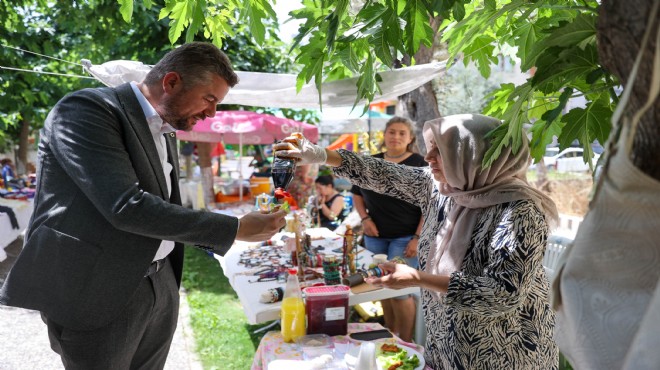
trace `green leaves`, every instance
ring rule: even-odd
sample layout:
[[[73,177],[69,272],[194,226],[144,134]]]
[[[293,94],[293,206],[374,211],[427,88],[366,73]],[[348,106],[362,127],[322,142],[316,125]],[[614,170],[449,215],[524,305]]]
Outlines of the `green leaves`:
[[[491,134],[492,146],[484,161],[484,165],[490,165],[504,146],[511,145],[516,152],[522,139],[524,125],[530,126],[532,155],[537,159],[542,157],[546,145],[552,142],[554,136],[558,137],[561,145],[568,145],[577,139],[585,146],[585,153],[591,155],[590,145],[595,139],[603,143],[609,134],[610,125],[609,120],[614,105],[607,94],[617,83],[599,64],[596,43],[597,2],[593,0],[539,0],[531,2],[524,0],[487,0],[481,6],[477,3],[471,3],[462,21],[457,19],[445,23],[443,38],[449,45],[450,58],[463,56],[464,64],[474,60],[482,75],[488,76],[495,57],[495,50],[511,46],[516,48],[522,70],[531,72],[532,78],[520,86],[505,84],[491,95],[492,99],[484,110],[485,114],[496,116],[504,120],[504,125]],[[565,114],[569,99],[582,98],[586,101],[584,107],[576,107]]]
[[[423,5],[425,5],[423,1],[415,0],[411,0],[406,2],[403,13],[401,15],[402,19],[405,20],[405,50],[410,55],[414,55],[422,44],[429,46],[430,47],[434,36],[433,31],[429,25],[430,11]]]
[[[358,76],[356,88],[359,99],[372,99],[378,91],[378,72],[391,67],[405,56],[413,56],[422,45],[431,46],[436,36],[430,25],[430,18],[443,17],[442,40],[447,42],[450,60],[462,58],[464,63],[474,62],[483,76],[489,76],[503,50],[514,50],[523,72],[528,72],[532,78],[520,85],[505,84],[494,93],[484,112],[502,119],[505,124],[491,135],[493,145],[484,163],[490,163],[505,145],[510,145],[517,151],[522,144],[523,126],[530,126],[532,153],[538,159],[544,148],[556,135],[561,143],[569,143],[576,139],[587,145],[596,138],[603,143],[609,133],[609,120],[616,98],[613,88],[619,83],[599,64],[595,37],[599,0],[374,0],[359,2],[344,0],[301,0],[301,8],[292,12],[292,17],[303,22],[290,50],[302,67],[297,78],[297,89],[313,79],[319,90],[323,81]],[[264,25],[275,19],[270,0],[217,0],[210,2],[203,0],[167,0],[160,16],[170,18],[169,40],[175,43],[186,29],[186,40],[190,40],[203,29],[205,38],[211,37],[217,45],[234,36],[236,29],[248,24],[250,35],[256,44],[262,45],[268,38]],[[123,18],[130,20],[133,0],[118,0]],[[566,112],[570,99],[583,98],[585,103]]]
[[[133,0],[117,0],[117,1],[120,5],[120,13],[125,22],[130,23],[132,18],[133,8]]]
[[[474,39],[474,41],[463,50],[464,54],[464,62],[466,66],[470,60],[474,60],[482,76],[488,78],[490,74],[490,69],[492,64],[498,64],[498,56],[493,52],[495,48],[493,36],[483,35]]]
[[[602,100],[587,103],[586,108],[574,108],[562,117],[562,122],[566,123],[563,130],[564,135],[561,136],[559,142],[562,149],[570,146],[572,140],[569,138],[576,138],[583,144],[589,145],[595,140],[604,143],[609,135],[611,127],[609,122],[612,114],[612,108],[609,103]]]

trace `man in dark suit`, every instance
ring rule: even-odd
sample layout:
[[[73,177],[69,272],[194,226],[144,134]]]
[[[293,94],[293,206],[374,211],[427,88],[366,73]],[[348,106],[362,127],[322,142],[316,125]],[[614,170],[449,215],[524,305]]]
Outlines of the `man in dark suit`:
[[[178,293],[183,265],[183,243],[194,245],[217,254],[224,254],[235,240],[256,241],[268,239],[285,225],[283,210],[271,214],[249,213],[240,219],[210,212],[192,210],[181,206],[178,184],[178,164],[174,129],[190,130],[197,120],[215,115],[217,105],[238,81],[227,56],[211,43],[190,43],[171,51],[153,67],[141,83],[129,83],[113,88],[86,89],[67,95],[51,111],[42,130],[39,146],[38,184],[33,213],[23,250],[0,291],[0,303],[40,311],[48,329],[51,347],[60,354],[66,369],[163,369],[177,322],[179,299]]]

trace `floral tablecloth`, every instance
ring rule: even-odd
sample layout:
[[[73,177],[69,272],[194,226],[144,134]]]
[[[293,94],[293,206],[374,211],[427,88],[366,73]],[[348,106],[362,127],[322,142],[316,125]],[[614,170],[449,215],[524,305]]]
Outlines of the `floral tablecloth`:
[[[254,370],[268,370],[268,364],[276,360],[287,360],[300,361],[301,366],[303,363],[303,353],[295,343],[285,343],[279,331],[270,331],[262,339],[256,352],[251,369]],[[348,347],[353,343],[347,336],[332,336],[335,349],[335,358],[342,357],[348,351]],[[348,330],[349,333],[384,329],[379,323],[348,323]],[[399,344],[415,350],[420,353],[423,353],[423,348],[418,345],[398,340]],[[346,367],[337,367],[333,366],[332,369],[346,369]]]

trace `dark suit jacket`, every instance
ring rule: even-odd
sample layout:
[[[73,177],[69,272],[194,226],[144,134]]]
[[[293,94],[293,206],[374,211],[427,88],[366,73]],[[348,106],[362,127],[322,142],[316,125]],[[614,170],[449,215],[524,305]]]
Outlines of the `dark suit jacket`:
[[[168,156],[174,167],[171,200],[167,196],[166,183],[155,145],[139,102],[128,83],[115,88],[86,89],[67,95],[50,112],[41,133],[38,155],[38,184],[33,213],[23,250],[0,291],[0,304],[42,311],[48,318],[65,327],[78,330],[88,330],[106,325],[120,312],[141,281],[162,240],[172,240],[178,243],[169,258],[180,283],[183,261],[183,243],[208,246],[213,253],[224,254],[234,241],[238,225],[237,218],[181,207],[178,185],[178,165],[175,137],[167,133]]]

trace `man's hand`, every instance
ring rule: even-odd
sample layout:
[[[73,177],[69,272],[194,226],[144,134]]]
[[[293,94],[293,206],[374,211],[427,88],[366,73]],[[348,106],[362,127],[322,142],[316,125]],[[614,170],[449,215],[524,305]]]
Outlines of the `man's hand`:
[[[327,154],[325,149],[312,143],[300,133],[293,133],[292,135],[287,137],[280,142],[273,145],[274,156],[299,159],[298,164],[304,164],[325,163],[327,159]]]
[[[240,224],[236,236],[236,240],[251,242],[255,242],[267,240],[269,239],[286,225],[285,217],[287,213],[283,210],[279,210],[273,213],[253,212],[247,214],[240,219]]]

